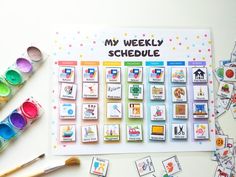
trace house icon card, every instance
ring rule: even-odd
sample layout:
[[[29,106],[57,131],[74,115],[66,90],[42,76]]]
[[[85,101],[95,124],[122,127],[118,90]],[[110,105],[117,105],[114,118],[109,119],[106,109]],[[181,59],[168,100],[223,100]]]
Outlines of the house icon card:
[[[207,73],[208,75],[207,71],[207,68],[203,67],[193,67],[192,70],[192,78],[193,82],[207,82]]]

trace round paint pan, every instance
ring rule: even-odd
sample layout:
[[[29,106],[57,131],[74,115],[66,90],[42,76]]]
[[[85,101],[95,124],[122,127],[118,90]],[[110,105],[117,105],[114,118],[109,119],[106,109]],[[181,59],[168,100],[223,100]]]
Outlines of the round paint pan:
[[[30,73],[31,72],[33,67],[32,66],[31,62],[28,60],[24,58],[18,58],[16,61],[16,63],[17,69],[23,73]]]
[[[12,85],[19,85],[21,84],[23,80],[21,74],[17,71],[12,69],[8,69],[10,70],[7,70],[5,74],[5,78],[8,83]]]
[[[1,80],[0,78],[0,97],[8,97],[10,95],[11,91],[11,90],[8,86],[7,84],[2,81]]]
[[[27,48],[27,52],[29,57],[32,61],[37,62],[43,59],[42,53],[37,47],[31,46]]]
[[[29,119],[36,119],[38,116],[38,109],[37,107],[34,103],[27,101],[23,103],[20,109],[21,109],[23,115]]]
[[[19,113],[17,112],[13,112],[8,118],[11,125],[15,128],[20,130],[24,129],[24,128],[27,124],[27,122],[25,118]]]
[[[16,134],[10,126],[6,124],[2,123],[0,125],[0,137],[1,137],[6,140],[9,140],[16,135]]]

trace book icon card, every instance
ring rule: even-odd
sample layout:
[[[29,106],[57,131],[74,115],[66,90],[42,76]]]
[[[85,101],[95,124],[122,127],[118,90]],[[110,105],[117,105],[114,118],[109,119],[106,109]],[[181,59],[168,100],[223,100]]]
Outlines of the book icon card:
[[[140,124],[135,124],[131,125],[127,125],[127,141],[131,141],[135,142],[137,141],[141,141],[143,140],[142,125]]]
[[[59,67],[59,82],[63,82],[74,83],[75,79],[75,68],[73,67],[68,66],[64,67],[60,66],[62,67]]]
[[[198,102],[200,103],[193,103],[193,117],[196,118],[208,118],[208,104],[206,103],[202,103]]]
[[[121,81],[121,68],[119,67],[107,67],[106,70],[106,83],[120,83]]]
[[[155,141],[165,141],[166,139],[166,132],[165,128],[166,129],[165,125],[151,125],[150,128],[150,132],[149,139]]]
[[[159,105],[151,105],[151,121],[162,121],[166,120],[166,109],[165,105],[161,105],[157,104]]]
[[[151,67],[150,69],[149,78],[149,82],[161,82],[161,83],[165,81],[165,68],[161,67]]]
[[[165,86],[163,85],[151,85],[150,88],[150,99],[153,100],[165,100]]]
[[[187,91],[185,86],[181,87],[174,86],[176,87],[172,87],[172,101],[175,102],[187,102]]]
[[[94,120],[98,119],[98,104],[96,103],[83,103],[82,106],[82,119],[87,120]]]
[[[88,66],[89,67],[85,66],[84,66],[82,70],[82,81],[85,82],[98,82],[98,67]]]
[[[143,96],[144,92],[143,90],[144,90],[143,84],[129,84],[128,87],[129,91],[128,89],[128,99],[139,100],[143,100]]]
[[[104,127],[104,141],[119,141],[120,139],[120,129],[119,124],[105,124]]]
[[[172,139],[181,140],[186,140],[187,138],[187,125],[185,124],[172,124]]]
[[[181,67],[177,68],[172,68],[171,73],[171,81],[174,83],[186,83],[187,79],[187,75],[186,68],[184,67]]]
[[[143,68],[141,67],[128,67],[128,82],[143,82]]]
[[[71,125],[67,124],[69,125],[60,125],[60,129],[59,127],[60,133],[59,132],[60,136],[60,141],[63,142],[75,142],[76,140],[75,129],[76,131],[75,125]]]
[[[85,125],[87,126],[82,126],[81,134],[82,136],[82,142],[84,143],[97,142],[98,140],[98,132],[97,125]]]
[[[139,102],[134,102],[132,103],[128,103],[128,117],[131,118],[143,118],[143,103]]]
[[[195,83],[203,83],[207,82],[207,75],[208,77],[207,68],[205,67],[193,67],[192,70],[192,81]]]

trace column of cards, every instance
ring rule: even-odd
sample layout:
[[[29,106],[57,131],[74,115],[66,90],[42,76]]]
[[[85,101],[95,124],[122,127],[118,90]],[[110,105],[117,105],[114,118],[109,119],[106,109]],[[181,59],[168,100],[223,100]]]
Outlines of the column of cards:
[[[82,143],[94,143],[98,142],[98,130],[99,110],[98,101],[99,95],[99,68],[98,70],[99,62],[97,61],[83,61],[81,62],[82,68],[82,110],[81,131],[81,135]]]

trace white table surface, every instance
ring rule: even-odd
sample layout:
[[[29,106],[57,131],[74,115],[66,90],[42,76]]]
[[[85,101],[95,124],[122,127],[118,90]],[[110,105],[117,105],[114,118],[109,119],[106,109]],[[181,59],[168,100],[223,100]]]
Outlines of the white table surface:
[[[109,0],[93,1],[89,0],[85,1],[79,0],[64,1],[58,0],[42,0],[38,1],[26,0],[15,1],[11,0],[1,0],[0,6],[0,71],[4,71],[29,45],[36,44],[45,52],[50,54],[50,28],[55,24],[82,24],[105,25],[121,27],[178,27],[203,28],[208,27],[212,28],[214,56],[215,64],[220,59],[225,59],[229,58],[236,36],[236,0],[180,0],[176,1],[166,0],[148,0],[144,1],[138,0],[123,0],[117,1]],[[0,155],[0,173],[41,153],[46,153],[46,158],[12,176],[25,176],[31,172],[41,169],[48,165],[58,161],[62,161],[68,157],[52,156],[50,150],[50,105],[49,101],[50,93],[50,57],[30,80],[5,107],[1,111],[1,120],[26,98],[31,95],[38,99],[45,109],[45,113],[42,118],[25,132]],[[183,171],[176,175],[180,177],[209,177],[214,176],[214,172],[217,164],[211,160],[211,152],[182,152],[180,153],[153,153],[110,155],[101,155],[101,157],[111,160],[108,173],[108,177],[125,177],[138,176],[135,166],[134,161],[147,155],[151,155],[158,177],[163,170],[161,161],[173,155],[177,155],[181,164]],[[81,166],[78,168],[69,168],[61,170],[48,176],[62,177],[81,176],[81,177],[90,176],[89,171],[92,156],[81,156]],[[236,120],[233,119],[230,112],[218,119],[225,133],[236,140]]]

